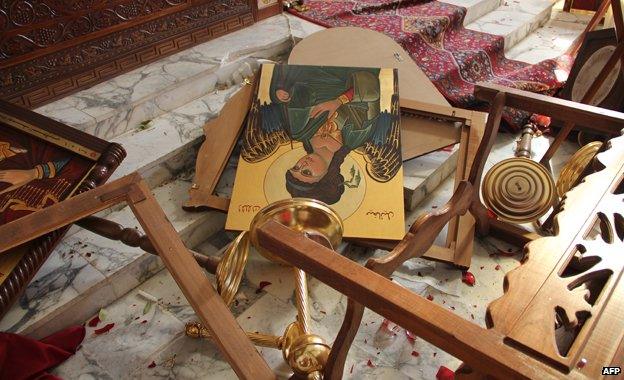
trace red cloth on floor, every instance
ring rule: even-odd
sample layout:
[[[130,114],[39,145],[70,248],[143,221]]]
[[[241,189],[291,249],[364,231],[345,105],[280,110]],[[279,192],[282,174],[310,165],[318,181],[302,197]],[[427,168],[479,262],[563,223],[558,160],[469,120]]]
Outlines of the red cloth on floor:
[[[30,338],[10,333],[0,333],[0,379],[9,379],[13,380],[26,379],[59,379],[55,376],[50,374],[46,371],[57,366],[72,356],[85,337],[85,326],[74,326],[51,335],[38,341]]]

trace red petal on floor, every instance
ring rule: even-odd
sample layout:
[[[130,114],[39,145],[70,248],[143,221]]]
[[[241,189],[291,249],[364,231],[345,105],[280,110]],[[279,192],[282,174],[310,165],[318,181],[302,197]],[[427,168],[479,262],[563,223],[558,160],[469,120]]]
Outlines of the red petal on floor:
[[[415,357],[419,357],[420,356],[419,352],[415,351],[413,351],[412,350],[411,355]]]
[[[156,367],[156,364],[153,360],[148,366],[148,368],[152,368]]]
[[[435,300],[433,299],[435,298],[431,295],[428,295],[426,298],[431,301]]]
[[[350,372],[348,373],[352,374],[353,372],[354,366],[353,363],[350,369]]]
[[[498,271],[499,270],[501,269],[501,266],[497,264],[494,269]]]
[[[256,294],[258,294],[262,292],[264,288],[272,284],[271,282],[265,281],[261,281],[256,291]]]
[[[114,323],[110,323],[99,329],[94,330],[94,334],[98,335],[103,334],[111,330],[115,325]]]
[[[408,340],[411,344],[415,344],[414,343],[416,339],[416,335],[409,331],[410,330],[405,330],[406,335]]]
[[[498,219],[497,216],[493,211],[488,209],[487,212],[487,216],[491,219]]]
[[[373,368],[376,366],[372,363],[371,359],[368,359],[367,366]]]
[[[95,327],[100,323],[100,319],[99,316],[100,315],[96,316],[89,321],[88,324],[89,327]]]
[[[476,281],[475,277],[471,272],[467,271],[464,271],[462,275],[462,282],[470,286],[474,286],[474,285]]]
[[[454,371],[453,371],[448,368],[444,366],[440,366],[440,367],[436,375],[436,379],[439,380],[454,380],[455,376],[453,375],[455,375]]]

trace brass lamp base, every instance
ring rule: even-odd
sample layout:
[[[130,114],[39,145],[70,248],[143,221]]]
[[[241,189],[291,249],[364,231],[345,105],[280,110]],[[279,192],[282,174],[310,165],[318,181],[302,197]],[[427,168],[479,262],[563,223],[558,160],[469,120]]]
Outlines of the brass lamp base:
[[[546,213],[557,200],[557,195],[554,181],[550,173],[539,163],[523,157],[514,157],[502,161],[492,167],[485,176],[483,180],[482,195],[485,205],[495,213],[500,219],[515,223],[526,223],[535,221]]]

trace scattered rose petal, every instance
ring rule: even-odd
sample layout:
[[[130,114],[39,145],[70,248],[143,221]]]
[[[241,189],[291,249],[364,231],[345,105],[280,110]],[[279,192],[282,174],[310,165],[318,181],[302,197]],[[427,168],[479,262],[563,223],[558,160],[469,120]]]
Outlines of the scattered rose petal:
[[[114,323],[110,323],[99,329],[94,330],[94,334],[98,335],[103,334],[111,330],[115,325]]]
[[[587,359],[586,358],[582,358],[578,361],[577,365],[577,369],[578,367],[579,369],[585,367],[587,363]]]
[[[497,264],[494,269],[498,271],[499,270],[501,269],[501,266],[498,264]]]
[[[484,268],[484,266],[480,266],[480,269],[483,270]]]
[[[435,298],[431,295],[429,295],[426,297],[429,301],[433,301],[434,299]]]
[[[415,357],[419,357],[420,356],[419,352],[415,351],[413,351],[412,350],[411,355]]]
[[[497,215],[491,210],[488,209],[487,212],[487,216],[491,219],[497,219]]]
[[[153,360],[148,366],[148,368],[152,368],[156,367],[156,364]]]
[[[476,282],[475,277],[472,273],[468,271],[464,271],[462,275],[462,282],[468,285],[469,286],[474,286],[475,282]]]
[[[377,330],[374,335],[374,346],[378,348],[385,348],[391,345],[395,340],[397,335],[396,333],[401,331],[401,327],[397,325],[388,319],[384,319]]]
[[[143,320],[139,323],[144,324],[148,322],[149,321],[145,320]]]
[[[100,323],[100,319],[99,316],[95,316],[95,317],[91,319],[88,323],[88,326],[91,327],[95,327]]]
[[[411,344],[415,344],[414,343],[416,339],[416,335],[409,331],[410,330],[405,330],[406,335],[408,340]]]
[[[258,294],[262,292],[264,288],[272,284],[271,282],[267,281],[261,281],[256,291],[256,294]]]
[[[433,355],[433,357],[436,357],[437,356],[437,352],[434,352]]]
[[[454,306],[450,306],[451,311],[452,310],[455,310],[455,307]]]
[[[352,365],[349,372],[351,375],[353,373],[354,365],[353,363]]]
[[[371,360],[372,359],[368,359],[367,364],[368,367],[374,368],[375,366]]]
[[[444,366],[440,366],[440,367],[436,375],[436,380],[454,380],[455,376],[453,375],[455,375],[454,371],[453,371],[448,368]]]
[[[472,320],[473,319],[474,320],[475,319],[474,314],[470,314]]]

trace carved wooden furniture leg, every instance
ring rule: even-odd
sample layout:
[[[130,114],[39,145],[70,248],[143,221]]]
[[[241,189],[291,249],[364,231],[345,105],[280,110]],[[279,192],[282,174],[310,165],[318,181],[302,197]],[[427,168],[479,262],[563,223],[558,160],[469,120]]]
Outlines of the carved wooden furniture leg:
[[[131,247],[138,247],[151,254],[159,255],[158,253],[147,235],[142,234],[138,229],[125,227],[118,223],[96,216],[92,215],[79,220],[75,224],[98,235],[105,237],[112,240],[119,241]],[[191,253],[199,265],[210,273],[215,274],[219,261],[217,258],[204,255],[189,249],[188,251]]]
[[[127,202],[161,258],[193,308],[210,332],[218,346],[238,376],[244,379],[275,379],[274,375],[251,343],[194,259],[182,242],[140,175],[134,173],[96,189],[75,196],[36,213],[31,214],[0,227],[0,252],[10,249],[36,237],[77,221],[121,202]]]
[[[210,273],[216,275],[217,286],[217,290],[228,306],[231,304],[238,291],[242,278],[248,255],[248,250],[244,249],[234,250],[233,247],[239,246],[244,247],[244,244],[240,244],[242,239],[247,239],[247,234],[243,233],[228,247],[222,257],[218,258],[201,254],[190,249],[188,250],[199,265]],[[102,218],[95,216],[89,216],[76,222],[77,225],[106,238],[113,240],[119,241],[126,245],[133,247],[138,247],[149,253],[159,255],[148,237],[137,230],[133,228],[125,228],[121,224]]]

